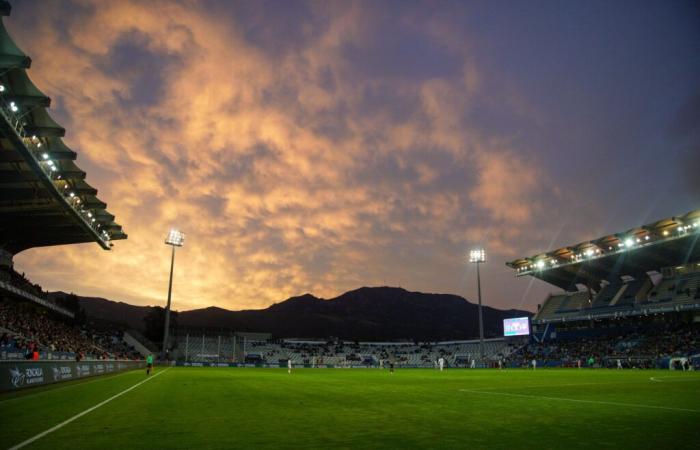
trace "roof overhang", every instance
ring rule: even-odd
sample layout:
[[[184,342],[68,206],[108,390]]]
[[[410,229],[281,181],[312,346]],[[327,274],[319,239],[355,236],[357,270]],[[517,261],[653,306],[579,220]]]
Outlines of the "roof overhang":
[[[625,275],[638,276],[667,267],[678,266],[700,261],[700,210],[695,210],[684,215],[665,219],[620,233],[609,235],[589,241],[509,262],[505,264],[516,271],[516,276],[533,276],[568,291],[575,291],[577,283],[595,287],[600,285],[601,281],[615,279]]]
[[[114,222],[114,216],[105,210],[107,205],[96,197],[97,190],[85,182],[86,174],[75,164],[76,154],[61,141],[66,131],[52,119],[46,108],[50,105],[50,100],[31,81],[25,72],[31,60],[13,43],[0,19],[0,105],[0,248],[15,254],[28,248],[55,245],[95,242],[105,249],[110,249],[113,240],[128,238],[119,225]],[[0,1],[0,15],[9,15],[10,8],[7,2]]]

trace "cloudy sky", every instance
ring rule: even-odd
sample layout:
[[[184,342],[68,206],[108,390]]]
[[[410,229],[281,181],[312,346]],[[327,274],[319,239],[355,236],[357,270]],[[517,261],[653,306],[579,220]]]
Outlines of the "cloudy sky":
[[[130,237],[106,253],[94,244],[28,250],[15,258],[17,268],[45,287],[143,304],[165,303],[170,250],[162,241],[172,225],[187,233],[186,245],[177,255],[173,307],[183,309],[213,305],[234,309],[257,308],[306,292],[328,298],[357,287],[383,285],[475,297],[475,270],[465,262],[470,247],[484,245],[490,258],[483,271],[484,301],[492,306],[534,308],[553,287],[513,276],[505,261],[700,208],[700,7],[697,2],[661,1],[310,2],[276,1],[15,1],[6,25],[18,45],[34,59],[28,75],[53,100],[51,113],[67,130],[65,142],[79,153],[78,163]]]

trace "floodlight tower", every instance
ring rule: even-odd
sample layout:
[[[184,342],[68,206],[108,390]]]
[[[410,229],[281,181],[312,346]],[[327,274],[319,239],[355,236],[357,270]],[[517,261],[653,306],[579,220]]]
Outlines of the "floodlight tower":
[[[477,277],[478,299],[479,328],[480,344],[480,357],[483,362],[484,356],[484,339],[483,318],[482,303],[480,279],[480,272],[479,267],[480,263],[486,262],[486,257],[485,250],[481,248],[470,250],[470,256],[469,261],[476,264],[477,268]]]
[[[162,351],[163,358],[165,357],[169,333],[170,312],[172,287],[175,253],[176,247],[182,247],[184,244],[185,234],[175,229],[171,229],[164,243],[172,247],[171,264],[169,282],[167,304],[165,314],[165,324]]]

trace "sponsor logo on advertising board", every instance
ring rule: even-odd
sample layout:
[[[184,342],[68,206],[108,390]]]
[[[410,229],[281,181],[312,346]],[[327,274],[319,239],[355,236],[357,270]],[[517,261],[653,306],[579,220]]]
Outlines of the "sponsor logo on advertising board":
[[[71,367],[67,366],[53,366],[52,368],[53,376],[53,380],[56,381],[70,379],[73,377]]]
[[[21,371],[16,367],[13,369],[9,369],[11,379],[11,383],[12,383],[14,387],[19,387],[23,385],[25,376],[23,372]]]
[[[77,377],[86,376],[90,375],[90,366],[86,364],[77,364],[76,367]]]
[[[24,380],[26,385],[35,384],[40,384],[44,382],[43,369],[40,367],[27,367],[25,370],[25,376]]]

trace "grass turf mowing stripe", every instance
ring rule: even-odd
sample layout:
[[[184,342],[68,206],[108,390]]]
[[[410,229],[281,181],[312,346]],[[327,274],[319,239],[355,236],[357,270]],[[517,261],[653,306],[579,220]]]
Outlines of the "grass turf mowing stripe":
[[[593,404],[617,406],[642,408],[666,410],[684,412],[689,412],[700,413],[700,410],[683,408],[639,404],[620,402],[599,401],[593,400],[574,399],[558,397],[553,397],[523,394],[477,390],[459,389],[460,392],[464,392],[480,394],[496,395],[525,398],[549,400],[552,401],[566,401],[571,402]]]
[[[85,415],[97,409],[115,399],[127,393],[145,383],[170,370],[170,367],[169,367],[163,371],[157,373],[151,377],[139,382],[123,391],[76,415],[22,442],[10,448],[9,450],[17,450],[59,429]]]

